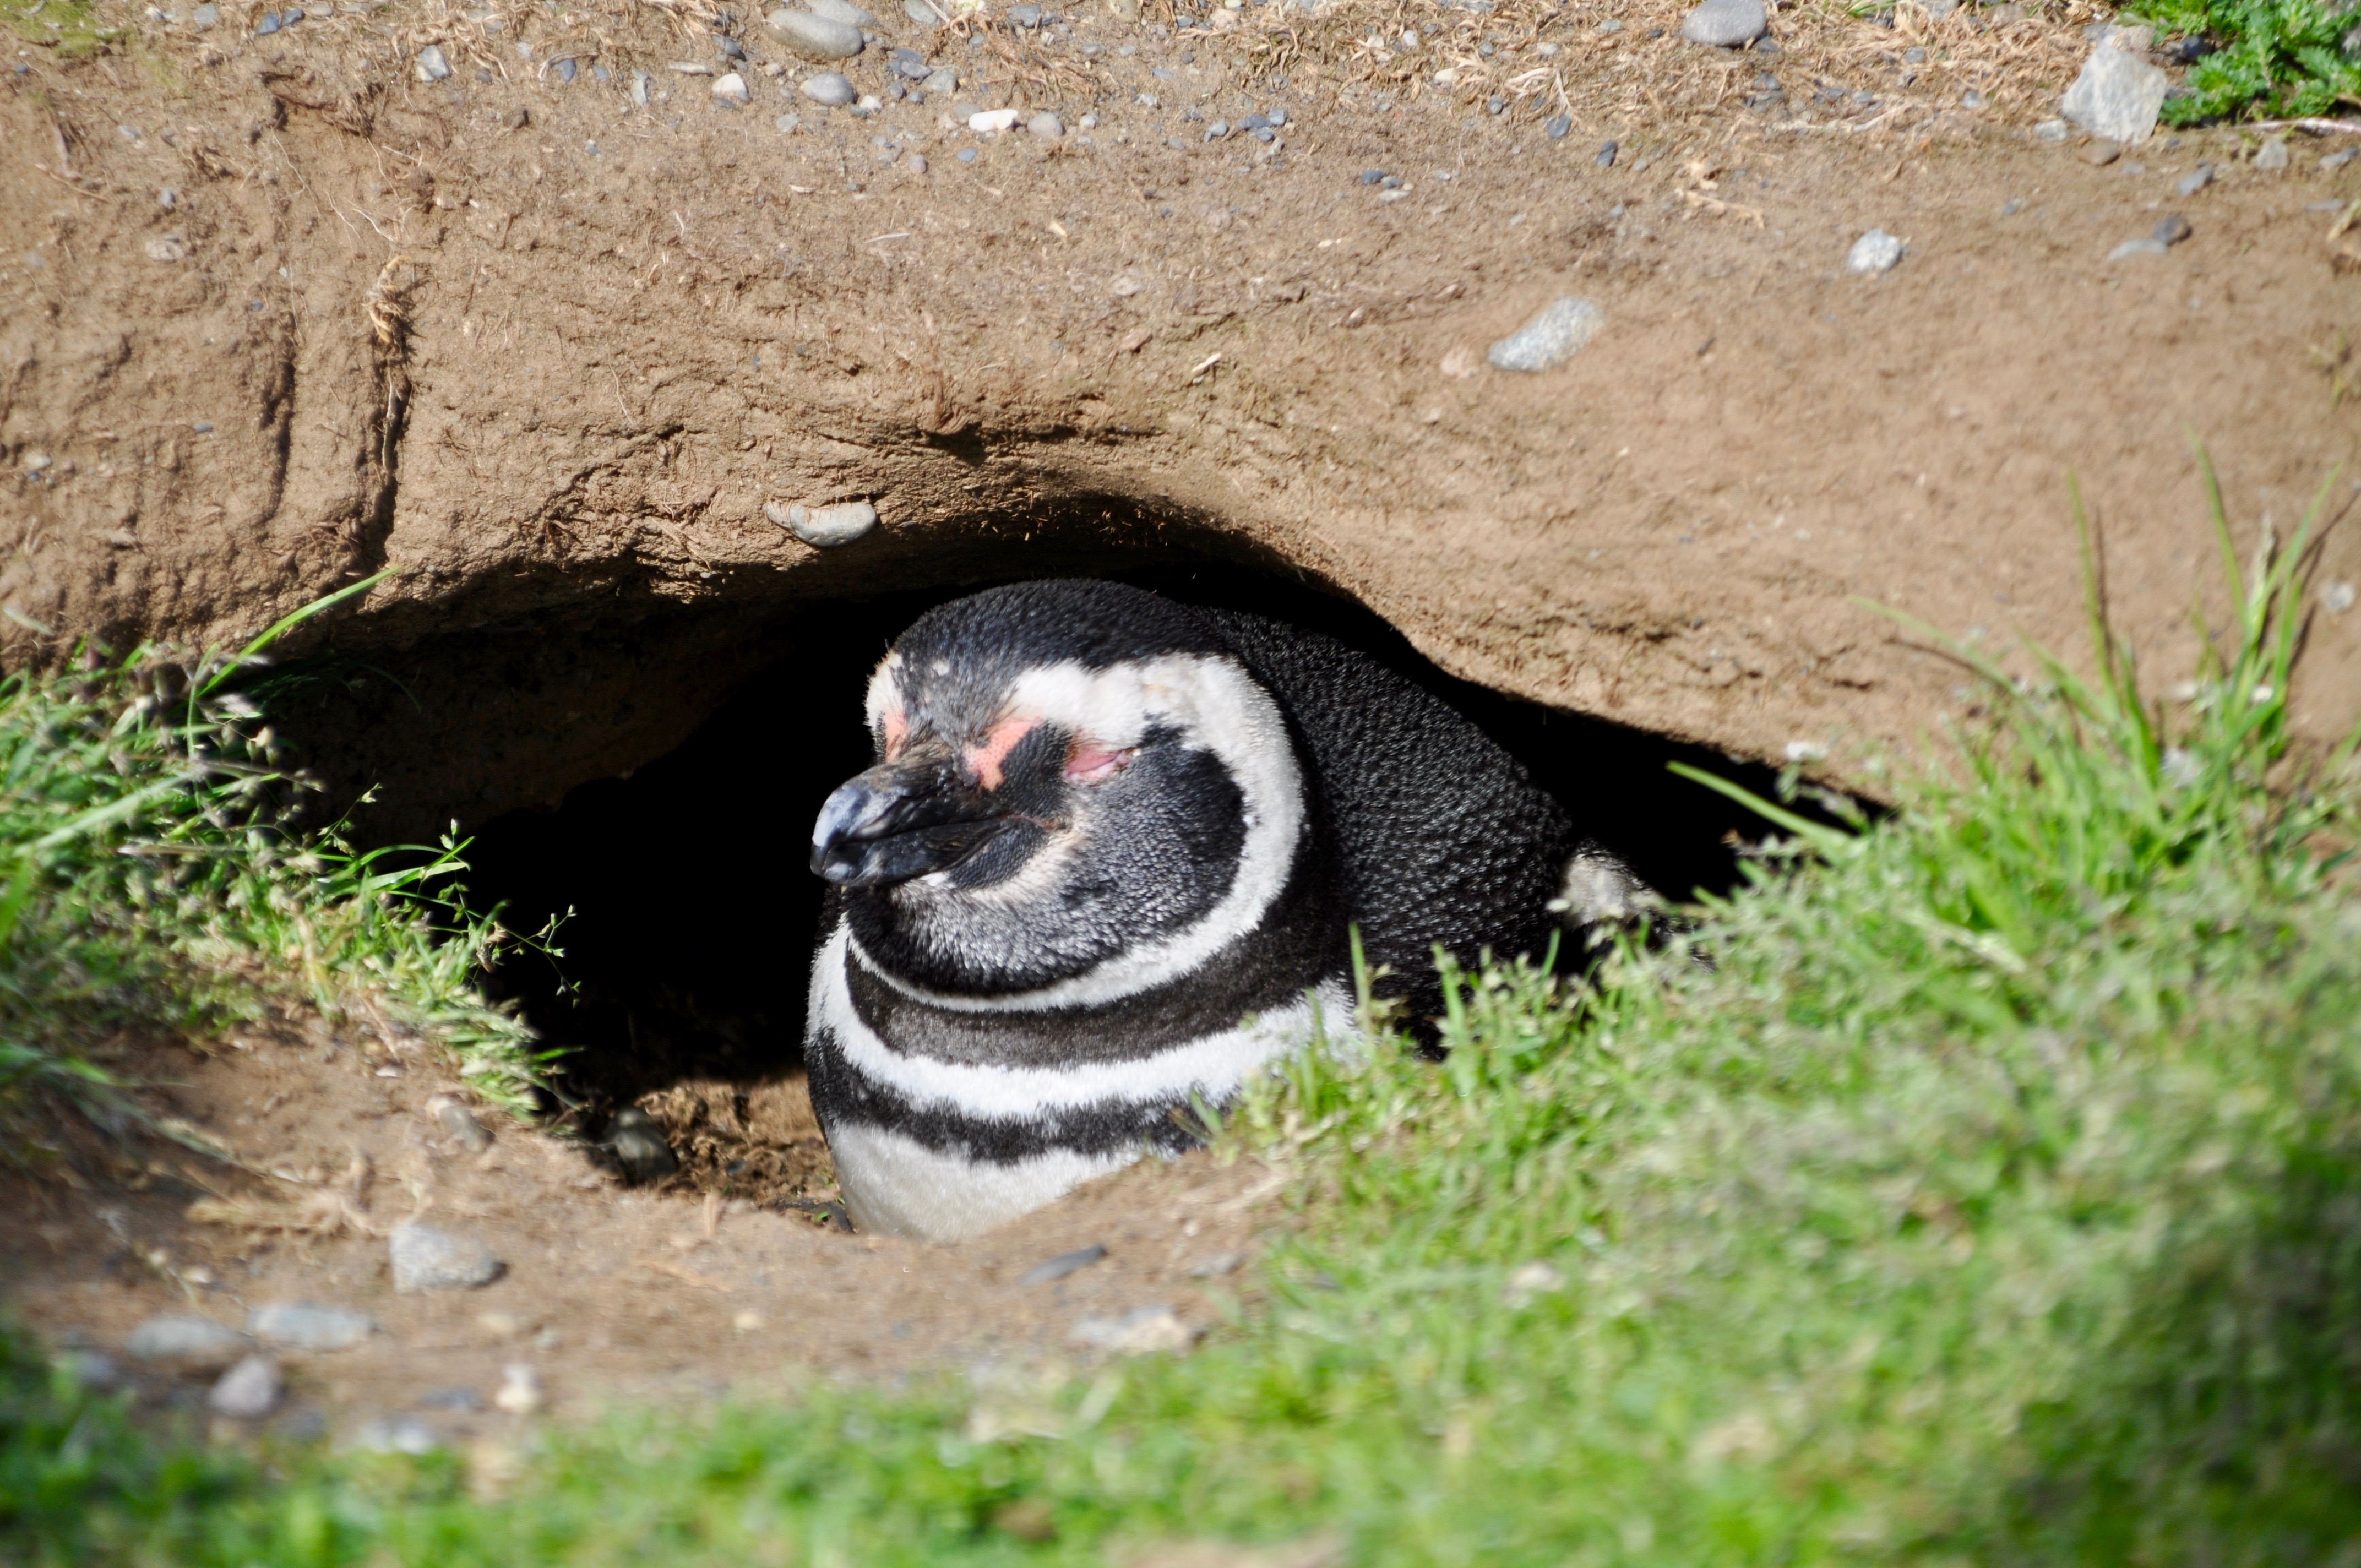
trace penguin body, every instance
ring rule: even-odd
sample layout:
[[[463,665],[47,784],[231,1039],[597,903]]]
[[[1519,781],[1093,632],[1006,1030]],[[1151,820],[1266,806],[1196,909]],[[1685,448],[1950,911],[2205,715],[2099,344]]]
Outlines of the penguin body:
[[[1150,1152],[1194,1143],[1192,1103],[1224,1103],[1255,1071],[1352,1024],[1348,927],[1415,1014],[1440,1005],[1433,945],[1465,958],[1539,952],[1556,926],[1550,906],[1576,838],[1563,812],[1505,752],[1440,699],[1334,640],[1256,616],[1191,608],[1121,584],[1052,580],[998,587],[928,611],[898,641],[871,682],[867,711],[880,762],[830,795],[814,829],[813,869],[832,883],[815,959],[806,1047],[812,1092],[850,1212],[863,1227],[950,1241],[992,1227]]]

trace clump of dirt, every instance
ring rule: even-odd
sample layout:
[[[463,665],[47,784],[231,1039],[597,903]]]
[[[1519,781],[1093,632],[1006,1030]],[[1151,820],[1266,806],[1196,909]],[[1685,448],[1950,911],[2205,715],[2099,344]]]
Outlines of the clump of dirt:
[[[667,1190],[696,1192],[734,1190],[771,1208],[796,1204],[809,1212],[839,1200],[832,1167],[801,1072],[778,1080],[747,1085],[718,1080],[691,1080],[643,1094],[634,1102],[658,1123],[681,1168],[664,1181]]]

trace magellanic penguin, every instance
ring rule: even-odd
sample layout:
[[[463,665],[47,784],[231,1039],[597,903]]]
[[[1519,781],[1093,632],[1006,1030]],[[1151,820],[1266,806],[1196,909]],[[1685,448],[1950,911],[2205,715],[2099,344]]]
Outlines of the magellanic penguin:
[[[1352,1029],[1348,925],[1415,1014],[1437,1004],[1433,946],[1464,957],[1535,953],[1548,941],[1576,835],[1565,815],[1505,751],[1437,697],[1334,640],[1264,618],[1186,606],[1135,587],[1096,581],[1039,581],[994,588],[928,611],[900,638],[870,681],[866,710],[879,761],[829,795],[815,826],[811,865],[829,883],[811,983],[807,1051],[810,1085],[849,1211],[863,1228],[948,1240],[977,1234],[1150,1152],[1191,1144],[1192,1097],[1216,1104],[1322,1028],[1336,1038]]]

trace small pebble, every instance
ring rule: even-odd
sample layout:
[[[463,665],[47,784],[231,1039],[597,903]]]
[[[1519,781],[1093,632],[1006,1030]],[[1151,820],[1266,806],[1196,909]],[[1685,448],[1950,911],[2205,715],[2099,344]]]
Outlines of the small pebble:
[[[1551,302],[1532,321],[1514,334],[1491,345],[1487,360],[1498,369],[1522,372],[1538,372],[1552,368],[1570,358],[1595,337],[1605,323],[1605,314],[1595,304],[1577,296],[1564,296]]]
[[[617,1112],[610,1122],[604,1146],[615,1157],[628,1180],[642,1184],[672,1175],[678,1168],[677,1158],[664,1135],[661,1125],[644,1111],[635,1106],[627,1106]]]
[[[1366,186],[1378,185],[1388,177],[1386,171],[1381,169],[1366,169],[1359,176],[1359,182]]]
[[[1544,123],[1544,133],[1551,141],[1562,140],[1570,133],[1572,126],[1571,117],[1562,114],[1552,117]]]
[[[276,33],[281,27],[281,17],[277,12],[265,12],[256,23],[253,31],[256,36],[266,36]]]
[[[422,49],[415,58],[415,76],[422,82],[431,82],[445,80],[452,74],[451,68],[440,46],[430,44]]]
[[[376,1325],[366,1316],[340,1309],[324,1307],[306,1302],[273,1303],[249,1310],[247,1330],[262,1342],[296,1349],[327,1351],[349,1348],[372,1333]]]
[[[788,529],[801,541],[818,548],[829,548],[851,543],[873,530],[879,517],[873,506],[865,501],[851,501],[813,508],[796,504],[781,509],[774,502],[765,505],[765,513],[773,522]]]
[[[1616,162],[1620,148],[1618,141],[1610,140],[1602,144],[1595,157],[1596,165],[1602,169],[1611,168]]]
[[[940,67],[931,71],[919,85],[928,96],[950,94],[957,90],[960,79],[956,71],[950,67]]]
[[[2083,161],[2094,167],[2104,167],[2116,161],[2121,156],[2122,147],[2114,141],[2099,140],[2092,142],[2081,149],[2080,156]]]
[[[2356,600],[2356,585],[2349,581],[2338,580],[2328,584],[2323,595],[2323,603],[2331,613],[2343,614],[2352,609]]]
[[[483,1409],[483,1401],[479,1394],[473,1388],[463,1386],[451,1386],[430,1389],[419,1396],[416,1402],[421,1408],[471,1412]]]
[[[779,115],[774,121],[774,129],[781,135],[792,134],[800,129],[802,122],[799,115],[791,113]]]
[[[806,9],[826,19],[863,29],[875,28],[878,20],[873,15],[850,0],[805,0]]]
[[[367,1452],[422,1456],[434,1453],[442,1445],[433,1428],[411,1417],[375,1418],[356,1430],[351,1440],[353,1446]]]
[[[2151,237],[2126,241],[2110,250],[2106,258],[2109,262],[2147,257],[2162,257],[2168,253],[2170,246],[2161,239]]]
[[[570,84],[576,80],[577,72],[577,61],[571,56],[557,60],[550,69],[561,84]]]
[[[2062,145],[2071,134],[2070,124],[2061,118],[2053,118],[2038,122],[2034,128],[2037,139],[2047,145]]]
[[[2253,163],[2256,169],[2268,171],[2282,170],[2289,167],[2290,157],[2284,136],[2273,136],[2266,140],[2254,155]]]
[[[1864,275],[1881,273],[1889,270],[1902,259],[1906,248],[1904,242],[1880,229],[1872,229],[1861,236],[1850,248],[1846,260],[1847,270]]]
[[[224,1374],[208,1392],[207,1406],[217,1416],[241,1420],[257,1420],[269,1414],[281,1398],[283,1385],[276,1361],[269,1355],[258,1354],[247,1356]]]
[[[1387,173],[1378,182],[1381,190],[1388,192],[1399,190],[1403,182],[1400,176]]]
[[[911,152],[904,160],[905,167],[910,173],[922,175],[928,172],[928,160],[922,153]]]
[[[213,433],[215,428],[211,422],[203,420],[192,421],[191,428],[193,433],[202,434]]]
[[[719,102],[741,105],[751,102],[751,93],[741,75],[733,71],[718,77],[710,87],[711,97]]]
[[[173,1364],[195,1370],[214,1370],[229,1366],[252,1352],[253,1343],[248,1336],[206,1318],[190,1314],[164,1314],[146,1320],[134,1329],[123,1346],[126,1354],[138,1360]]]
[[[2318,161],[2318,169],[2324,173],[2334,172],[2351,162],[2357,157],[2361,157],[2361,148],[2348,148],[2341,151],[2323,156]]]
[[[2213,164],[2201,162],[2194,170],[2180,178],[2176,186],[2177,194],[2184,199],[2202,190],[2213,181],[2214,175]]]
[[[957,160],[965,164],[972,164],[976,161],[978,155],[978,149],[972,148],[966,148],[959,150],[955,155]]]
[[[1050,1257],[1033,1266],[1019,1277],[1018,1284],[1025,1287],[1038,1286],[1060,1280],[1104,1258],[1108,1251],[1103,1245],[1093,1244],[1089,1245]]]
[[[412,1221],[395,1226],[388,1241],[395,1290],[403,1293],[479,1287],[499,1277],[505,1266],[488,1245],[473,1236],[448,1232]]]
[[[808,100],[829,106],[844,106],[854,103],[856,93],[850,81],[840,72],[829,71],[817,74],[801,82],[799,90]]]
[[[205,4],[200,5],[192,8],[189,16],[190,24],[198,30],[209,30],[219,23],[220,14],[218,5],[209,1]]]
[[[1055,113],[1044,112],[1036,115],[1027,122],[1027,128],[1032,135],[1048,139],[1055,139],[1064,137],[1064,126],[1059,116]]]
[[[1168,1305],[1151,1305],[1133,1309],[1115,1318],[1090,1317],[1077,1322],[1068,1336],[1072,1343],[1124,1354],[1136,1354],[1187,1350],[1198,1336]]]
[[[1238,1251],[1226,1251],[1210,1255],[1192,1266],[1189,1271],[1191,1277],[1201,1279],[1222,1277],[1236,1272],[1246,1263],[1246,1254]]]
[[[543,1384],[535,1368],[530,1364],[509,1364],[503,1369],[502,1386],[495,1395],[494,1403],[500,1409],[513,1416],[522,1417],[533,1414],[543,1408],[545,1398]]]
[[[1030,4],[1019,4],[1009,7],[1007,14],[1010,22],[1018,27],[1028,29],[1038,28],[1041,24],[1043,14],[1040,5]]]
[[[920,26],[931,27],[942,26],[946,18],[926,4],[926,0],[903,0],[904,13],[908,19]]]
[[[773,38],[797,54],[815,60],[847,59],[860,53],[864,41],[859,26],[821,16],[814,12],[784,6],[768,14],[764,26]]]
[[[1013,109],[1002,109],[980,111],[970,116],[966,122],[969,129],[980,135],[994,135],[1011,130],[1017,122],[1017,112]]]
[[[425,1109],[445,1135],[469,1153],[480,1153],[493,1146],[493,1136],[461,1102],[448,1095],[437,1095],[429,1100]]]
[[[1224,120],[1216,120],[1208,126],[1202,134],[1202,140],[1206,143],[1225,138],[1231,130],[1228,122]]]
[[[1706,0],[1689,12],[1680,27],[1680,38],[1694,43],[1718,48],[1741,48],[1753,42],[1766,32],[1768,21],[1762,0]]]
[[[2168,246],[2178,244],[2189,238],[2192,231],[2191,225],[2184,215],[2178,214],[2169,214],[2158,220],[2152,231],[2152,237]]]

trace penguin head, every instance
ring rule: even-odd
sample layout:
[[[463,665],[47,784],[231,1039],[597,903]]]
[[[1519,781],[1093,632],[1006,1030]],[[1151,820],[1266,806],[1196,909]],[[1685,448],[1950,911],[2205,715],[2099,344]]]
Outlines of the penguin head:
[[[1286,883],[1306,817],[1301,773],[1281,710],[1203,615],[1143,590],[1095,581],[1045,581],[997,587],[930,610],[899,638],[872,677],[866,703],[876,762],[829,795],[814,828],[811,869],[840,888],[849,929],[869,961],[908,984],[950,995],[1100,1001],[1177,977],[1255,925]]]

